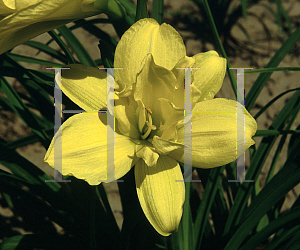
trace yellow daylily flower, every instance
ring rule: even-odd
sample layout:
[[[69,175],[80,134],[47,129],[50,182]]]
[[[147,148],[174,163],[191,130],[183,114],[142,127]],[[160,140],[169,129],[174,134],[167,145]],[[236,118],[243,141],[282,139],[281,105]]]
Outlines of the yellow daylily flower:
[[[114,0],[0,0],[0,55],[8,50],[37,36],[43,33],[73,21],[101,13],[105,13],[115,18],[120,17],[120,8]]]
[[[85,180],[91,185],[98,185],[102,179],[108,182],[122,177],[134,166],[137,194],[146,217],[159,234],[166,236],[177,230],[182,214],[182,208],[185,198],[185,188],[181,171],[178,161],[184,162],[184,85],[185,73],[182,67],[201,68],[192,70],[192,104],[193,110],[192,121],[192,143],[191,158],[194,167],[207,168],[217,167],[234,161],[237,156],[236,144],[243,145],[244,138],[237,138],[237,130],[236,113],[237,109],[243,109],[245,115],[245,150],[254,143],[252,137],[258,128],[256,122],[243,106],[233,100],[219,98],[213,99],[214,95],[218,92],[222,85],[226,69],[226,60],[213,51],[198,54],[193,57],[187,57],[182,39],[175,29],[166,24],[159,25],[155,20],[147,18],[136,22],[122,37],[116,49],[114,67],[123,69],[115,70],[115,141],[107,143],[107,125],[106,114],[95,112],[77,114],[68,119],[61,127],[62,139],[62,175],[71,175]],[[63,71],[62,90],[67,96],[85,110],[102,110],[106,108],[106,72],[82,65],[70,65],[71,70]],[[114,142],[114,173],[107,170],[107,147]],[[45,155],[45,160],[54,168],[54,139]]]

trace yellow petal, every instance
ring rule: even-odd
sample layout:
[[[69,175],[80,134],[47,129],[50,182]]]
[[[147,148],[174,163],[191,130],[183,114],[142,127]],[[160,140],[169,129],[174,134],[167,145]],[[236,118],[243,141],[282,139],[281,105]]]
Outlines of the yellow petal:
[[[169,101],[169,100],[161,98],[156,101],[156,112],[154,117],[157,122],[161,122],[159,129],[158,134],[162,139],[167,140],[174,139],[177,135],[176,136],[178,126],[182,124],[184,120],[184,109],[180,109],[174,106],[174,104]]]
[[[120,98],[116,100],[115,101],[115,116],[118,122],[117,123],[117,127],[122,134],[130,137],[134,139],[140,139],[140,133],[138,129],[138,123],[136,115],[136,107],[135,102],[131,99],[123,97]]]
[[[0,2],[0,10],[7,8],[8,9],[14,10],[16,8],[16,4],[15,0],[3,0],[1,1]],[[3,12],[0,12],[1,15],[3,15]]]
[[[174,99],[175,91],[175,85],[176,79],[172,71],[166,69],[155,64],[154,59],[152,54],[148,54],[142,63],[143,67],[141,71],[138,75],[134,95],[135,100],[141,100],[145,107],[150,108],[154,114],[155,112],[155,104],[159,98],[164,98],[171,101]],[[156,116],[153,114],[154,118]]]
[[[132,161],[134,154],[135,145],[128,137],[115,133],[115,141],[109,142],[110,143],[114,143],[114,172],[107,168],[107,126],[102,122],[106,120],[106,114],[93,112],[89,113],[83,113],[72,116],[64,123],[60,129],[62,135],[61,139],[62,143],[62,175],[72,175],[77,178],[86,180],[91,185],[96,185],[105,180],[105,182],[113,181],[114,179],[118,179],[125,175],[132,167]],[[54,167],[54,147],[55,139],[53,139],[46,153],[44,161],[48,163],[52,167]]]
[[[165,24],[160,25],[153,19],[148,18],[146,19],[142,19],[134,24],[125,32],[117,46],[115,54],[114,67],[124,69],[115,71],[115,78],[122,96],[130,95],[134,84],[136,81],[136,76],[140,70],[142,62],[147,54],[152,53],[155,64],[170,70],[174,68],[175,64],[186,55],[186,50],[181,37],[175,29],[169,25],[164,23]]]
[[[160,156],[155,167],[148,167],[143,160],[138,161],[135,167],[135,176],[137,192],[140,203],[145,215],[157,232],[164,236],[167,236],[178,230],[178,226],[182,215],[182,208],[185,198],[185,188],[181,171],[179,164],[174,160],[167,156]],[[180,179],[180,182],[175,181]]]
[[[195,63],[195,58],[186,56],[183,58],[177,63],[172,71],[174,74],[177,80],[175,90],[175,97],[172,102],[178,107],[184,109],[185,95],[185,68],[193,67]],[[193,85],[193,82],[191,86],[192,93],[191,94],[193,107],[196,104],[201,96],[201,93],[194,83]]]
[[[220,89],[223,83],[224,78],[226,71],[226,59],[219,56],[217,52],[213,51],[209,51],[207,52],[198,54],[193,57],[196,62],[192,67],[194,68],[198,67],[201,69],[196,69],[192,70],[192,83],[202,94],[198,102],[205,100],[213,99],[215,95]]]
[[[0,16],[10,14],[27,7],[33,5],[34,5],[41,1],[42,0],[1,0],[0,3]]]
[[[184,80],[185,76],[184,72],[185,72],[184,68],[188,68],[193,66],[195,63],[195,59],[194,57],[190,57],[186,56],[182,58],[176,63],[176,64],[172,70],[172,71],[176,77],[179,81],[181,84]]]
[[[159,154],[154,151],[154,147],[152,150],[151,144],[148,142],[144,140],[143,139],[142,144],[138,145],[136,145],[136,155],[138,158],[142,158],[146,164],[150,167],[155,167],[157,163],[158,157],[159,159]]]
[[[36,1],[38,0],[30,1],[28,0],[24,1],[18,0],[20,1],[6,1],[0,5],[0,18],[2,17],[0,24],[0,54],[3,53],[19,44],[23,43],[45,32],[61,26],[72,21],[104,12],[107,8],[107,4],[108,0],[103,0],[99,1],[93,0],[46,0]]]
[[[84,110],[89,111],[96,111],[107,108],[106,104],[107,96],[107,73],[103,70],[92,67],[76,64],[68,65],[71,69],[62,70],[62,83],[61,87],[64,94],[68,96],[70,99]]]
[[[184,146],[184,145],[179,143],[165,140],[160,137],[154,135],[152,143],[158,153],[161,154],[166,155],[175,150],[179,149],[183,150]]]
[[[223,99],[219,98],[198,103],[192,113],[192,163],[194,167],[207,168],[217,167],[231,162],[241,155],[240,151],[237,156],[237,145],[242,148],[244,143],[244,138],[237,138],[237,105],[239,109],[244,109],[245,119],[245,150],[255,143],[252,139],[257,129],[257,124],[254,119],[242,105],[233,100]],[[184,163],[184,153],[183,149],[178,149],[171,152],[169,156]],[[178,143],[184,143],[184,128],[178,129]],[[187,157],[191,157],[189,154]]]

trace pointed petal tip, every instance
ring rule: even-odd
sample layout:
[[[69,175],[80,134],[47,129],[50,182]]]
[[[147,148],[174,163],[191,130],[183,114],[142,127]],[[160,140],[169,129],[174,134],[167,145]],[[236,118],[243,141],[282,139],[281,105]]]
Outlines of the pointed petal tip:
[[[193,58],[195,59],[195,63],[192,67],[200,69],[193,69],[193,85],[201,92],[201,96],[198,100],[198,102],[213,99],[214,95],[218,93],[223,83],[226,71],[226,58],[220,57],[216,51],[208,51],[208,52],[196,54]]]
[[[107,143],[107,128],[105,124],[103,124],[99,116],[106,116],[106,114],[90,113],[85,113],[77,114],[71,117],[64,122],[61,128],[62,138],[55,136],[56,140],[53,138],[45,156],[44,160],[54,169],[54,157],[57,157],[58,164],[61,159],[61,169],[60,171],[62,175],[72,175],[79,179],[85,180],[91,185],[97,185],[102,182],[110,182],[120,178],[126,174],[132,167],[132,158],[134,155],[135,145],[128,137],[115,133],[115,141],[114,154],[118,156],[114,158],[114,165],[111,167],[107,166],[107,161],[109,149]],[[54,150],[55,145],[59,140],[57,139],[61,139],[61,147],[55,148],[55,153]]]
[[[185,198],[185,188],[181,171],[178,163],[174,160],[167,156],[160,156],[157,163],[156,167],[148,167],[142,159],[135,165],[135,173],[137,192],[140,203],[145,215],[150,223],[158,233],[164,236],[168,236],[173,232],[177,232],[182,215],[183,205]]]

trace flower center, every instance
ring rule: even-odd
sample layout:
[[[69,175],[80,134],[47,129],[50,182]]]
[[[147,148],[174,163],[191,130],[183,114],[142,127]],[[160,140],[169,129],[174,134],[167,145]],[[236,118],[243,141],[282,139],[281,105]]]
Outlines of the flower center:
[[[145,108],[146,116],[146,120],[141,132],[142,133],[141,137],[142,139],[146,139],[150,134],[152,130],[156,130],[156,126],[152,124],[152,110],[151,112],[150,108]]]

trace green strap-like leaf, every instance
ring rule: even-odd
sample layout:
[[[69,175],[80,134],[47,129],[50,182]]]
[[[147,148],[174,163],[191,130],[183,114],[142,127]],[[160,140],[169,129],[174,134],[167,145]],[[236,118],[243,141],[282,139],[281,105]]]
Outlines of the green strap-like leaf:
[[[263,137],[279,135],[293,134],[297,135],[300,134],[300,130],[257,130],[256,135],[255,133],[254,137]]]
[[[150,17],[148,15],[147,4],[147,0],[138,0],[137,3],[137,8],[135,22],[136,22],[141,19]]]
[[[49,139],[47,135],[41,126],[39,122],[23,102],[17,93],[12,87],[6,80],[3,76],[0,79],[0,90],[5,93],[12,105],[17,114],[31,129],[39,138],[42,144],[46,147],[47,147],[49,143]]]
[[[61,53],[44,44],[40,42],[32,41],[28,41],[24,43],[24,44],[39,50],[62,62],[65,64],[69,63],[68,62],[67,58]]]
[[[59,46],[64,52],[68,61],[68,64],[75,64],[76,62],[70,51],[66,45],[60,38],[54,30],[49,31],[48,33],[56,42]]]
[[[252,237],[240,250],[244,250],[253,249],[261,242],[264,240],[268,239],[268,237],[282,228],[291,228],[297,226],[300,219],[300,207],[298,207],[288,211],[277,219],[273,221],[264,228],[259,232]],[[298,227],[295,228],[299,228],[299,225]]]
[[[285,195],[300,182],[300,178],[299,163],[300,159],[299,148],[300,144],[296,144],[293,148],[293,154],[288,159],[282,168],[261,191],[258,196],[254,198],[250,205],[244,213],[241,219],[242,223],[237,229],[234,235],[230,239],[224,250],[232,250],[239,249],[241,244],[245,239],[251,231],[257,224],[264,214],[268,211]]]
[[[253,184],[250,182],[244,182],[240,187],[234,201],[233,207],[231,209],[224,231],[223,236],[227,239],[231,238],[232,233],[234,232],[234,228],[238,225],[244,210],[245,206],[253,188]],[[261,142],[253,157],[245,178],[247,180],[252,180],[256,181],[259,175],[261,169],[274,143],[278,136],[274,136],[272,137],[265,137]],[[284,126],[292,114],[292,110],[298,105],[298,101],[300,96],[300,90],[298,90],[289,100],[271,124],[270,129],[281,130]]]
[[[163,23],[164,9],[164,0],[153,0],[152,5],[152,18],[156,20],[159,24],[162,24]]]
[[[104,23],[104,21],[106,21],[105,23],[112,23],[112,21],[108,19],[94,19],[90,20],[80,19],[82,20],[75,21],[75,25],[70,27],[70,31],[71,30],[79,28],[82,28],[89,32],[91,34],[98,38],[98,39],[106,41],[108,43],[109,43],[115,47],[116,47],[118,43],[115,39],[99,28],[94,24],[97,23]]]
[[[102,62],[105,68],[113,68],[114,62],[114,55],[115,51],[113,46],[106,42],[107,41],[101,40],[98,46],[99,48],[100,49]]]
[[[227,55],[223,46],[217,30],[210,8],[208,4],[207,0],[202,0],[203,5],[210,24],[211,29],[218,47],[221,52],[221,55],[226,58],[227,64],[227,70],[230,80],[232,88],[236,97],[237,94],[237,84],[232,71],[230,68],[229,60],[228,59]]]
[[[94,61],[86,50],[83,46],[79,41],[75,35],[71,32],[69,28],[68,29],[65,25],[58,28],[57,29],[60,33],[60,35],[62,35],[75,53],[82,64],[88,66],[92,66],[97,67],[96,63]]]
[[[5,147],[6,146],[11,149],[14,150],[20,147],[27,146],[27,145],[35,143],[39,141],[39,139],[35,134],[31,134],[27,136],[26,136],[10,142],[6,143]],[[54,128],[52,127],[53,128],[45,129],[46,134],[51,138],[54,136]]]
[[[64,64],[60,64],[43,60],[34,58],[33,57],[29,57],[15,54],[7,52],[6,54],[12,59],[16,61],[26,62],[28,63],[32,63],[36,64],[43,65],[50,67],[62,67],[63,65]]]
[[[275,250],[280,249],[280,245],[281,247],[288,239],[292,238],[295,234],[295,233],[300,232],[300,225],[297,226],[292,228],[287,228],[286,230],[282,229],[280,230],[283,231],[280,235],[280,237],[276,237],[276,235],[272,240],[272,242],[263,250]]]
[[[210,173],[209,180],[205,186],[205,191],[198,210],[196,219],[195,220],[194,227],[195,249],[201,249],[201,245],[204,234],[204,231],[206,227],[206,223],[209,223],[208,218],[209,213],[211,208],[214,201],[214,199],[218,189],[220,188],[220,184],[221,174],[224,170],[225,166],[221,167],[212,169]]]
[[[266,67],[267,68],[271,68],[276,67],[280,63],[287,53],[289,53],[296,43],[300,38],[300,26],[286,41],[276,53],[269,62]],[[270,77],[272,73],[273,72],[268,72],[270,73],[266,73],[260,74],[256,81],[254,83],[247,95],[245,101],[245,106],[247,110],[251,110],[254,104],[262,89],[265,85],[267,81]]]
[[[294,88],[296,89],[291,89],[284,92],[280,94],[275,97],[270,101],[262,108],[260,110],[254,117],[254,118],[256,121],[258,117],[269,107],[276,101],[280,98],[286,94],[290,92],[299,90],[300,88]]]

